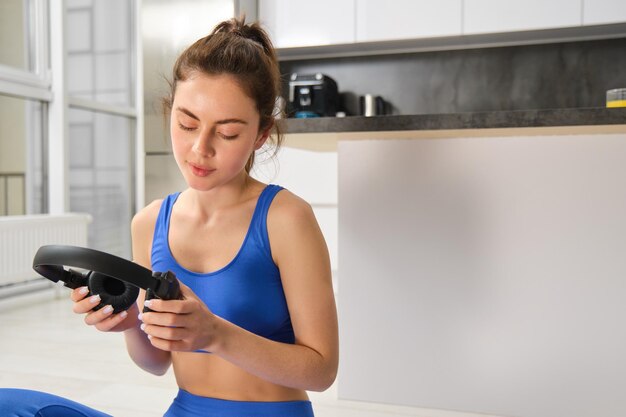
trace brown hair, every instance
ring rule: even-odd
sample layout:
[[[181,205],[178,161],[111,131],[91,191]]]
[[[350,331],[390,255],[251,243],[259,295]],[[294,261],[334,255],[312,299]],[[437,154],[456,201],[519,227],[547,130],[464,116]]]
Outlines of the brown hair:
[[[211,75],[228,74],[234,76],[245,93],[255,101],[260,117],[259,132],[272,127],[273,133],[268,140],[273,141],[275,148],[274,155],[278,151],[283,139],[275,120],[279,116],[276,101],[280,94],[280,73],[276,54],[268,34],[258,23],[245,23],[245,17],[231,19],[219,23],[208,36],[200,39],[186,49],[178,58],[173,68],[169,95],[163,99],[164,110],[171,111],[178,82],[187,80],[195,72]],[[245,170],[249,173],[254,163],[254,152],[246,164]]]

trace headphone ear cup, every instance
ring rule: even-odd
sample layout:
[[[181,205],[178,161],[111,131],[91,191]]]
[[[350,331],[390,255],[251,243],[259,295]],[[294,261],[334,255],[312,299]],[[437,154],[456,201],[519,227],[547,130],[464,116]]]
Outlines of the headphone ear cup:
[[[128,283],[112,277],[95,271],[91,271],[88,278],[88,286],[91,294],[100,296],[101,302],[92,310],[97,310],[107,305],[112,305],[114,314],[128,309],[137,299],[139,292],[139,288]]]

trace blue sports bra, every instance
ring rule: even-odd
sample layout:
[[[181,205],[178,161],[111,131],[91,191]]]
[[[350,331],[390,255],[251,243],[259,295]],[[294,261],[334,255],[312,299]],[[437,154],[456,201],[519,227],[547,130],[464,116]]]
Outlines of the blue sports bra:
[[[267,214],[272,200],[282,187],[275,185],[268,185],[259,196],[249,228],[239,251],[232,261],[224,267],[211,273],[197,273],[182,267],[174,258],[169,247],[168,234],[172,209],[180,193],[175,193],[168,196],[163,201],[156,221],[151,254],[152,270],[162,272],[170,270],[201,299],[214,314],[253,333],[278,342],[294,343],[295,339],[291,321],[283,289],[280,273],[272,258],[267,229]]]

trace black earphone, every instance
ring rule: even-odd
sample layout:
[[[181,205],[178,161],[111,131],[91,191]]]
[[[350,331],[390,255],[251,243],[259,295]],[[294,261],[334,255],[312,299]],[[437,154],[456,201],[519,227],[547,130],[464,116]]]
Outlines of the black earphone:
[[[89,287],[89,295],[96,294],[100,295],[101,301],[93,310],[97,310],[107,305],[112,305],[114,314],[126,310],[136,301],[140,288],[146,289],[146,300],[157,298],[168,300],[173,299],[182,299],[179,283],[173,272],[154,272],[135,263],[108,253],[82,247],[63,245],[47,245],[39,248],[33,259],[33,269],[42,276],[54,282],[62,281],[66,287],[74,289],[84,286]],[[83,272],[63,267],[68,266],[87,270]],[[146,306],[143,312],[150,311]]]

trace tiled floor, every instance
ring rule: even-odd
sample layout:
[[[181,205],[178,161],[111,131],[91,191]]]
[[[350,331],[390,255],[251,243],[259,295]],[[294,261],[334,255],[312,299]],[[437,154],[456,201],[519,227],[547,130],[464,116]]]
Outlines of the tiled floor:
[[[137,368],[126,354],[122,335],[101,333],[83,324],[82,317],[74,314],[65,289],[59,288],[60,296],[56,297],[50,292],[0,301],[0,387],[16,387],[46,391],[72,399],[118,417],[161,417],[178,390],[171,371],[162,377],[153,376]],[[317,417],[390,417],[409,416],[432,417],[476,417],[476,415],[360,402],[338,400],[335,386],[323,393],[309,393]]]

